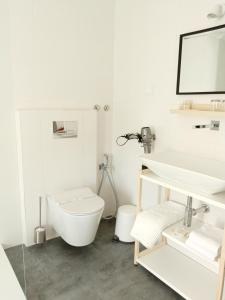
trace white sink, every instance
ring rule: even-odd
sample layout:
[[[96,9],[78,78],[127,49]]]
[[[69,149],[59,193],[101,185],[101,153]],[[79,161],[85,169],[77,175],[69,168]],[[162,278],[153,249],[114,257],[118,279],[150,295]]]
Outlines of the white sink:
[[[142,164],[148,167],[154,173],[162,178],[169,179],[178,183],[182,183],[192,187],[196,187],[196,189],[207,194],[214,194],[220,192],[225,191],[225,162],[222,162],[215,160],[208,159],[184,153],[172,151],[167,151],[169,152],[164,152],[152,154],[146,154],[141,157]]]

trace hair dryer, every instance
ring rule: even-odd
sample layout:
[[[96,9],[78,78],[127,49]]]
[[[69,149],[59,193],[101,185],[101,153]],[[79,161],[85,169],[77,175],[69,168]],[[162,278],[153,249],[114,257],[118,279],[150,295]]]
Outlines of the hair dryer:
[[[152,134],[150,127],[142,127],[141,129],[141,133],[129,133],[118,137],[116,141],[119,146],[124,146],[128,141],[133,139],[137,139],[139,143],[142,143],[144,148],[144,153],[151,153],[151,148],[152,144],[155,139],[155,134]],[[122,143],[119,143],[120,138],[121,139],[125,139],[126,140]]]

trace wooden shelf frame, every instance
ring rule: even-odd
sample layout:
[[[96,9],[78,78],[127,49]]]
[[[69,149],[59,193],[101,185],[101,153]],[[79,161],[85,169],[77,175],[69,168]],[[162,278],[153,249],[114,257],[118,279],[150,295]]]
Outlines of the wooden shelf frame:
[[[170,180],[163,179],[152,172],[148,169],[140,171],[138,178],[137,204],[137,214],[142,211],[142,191],[143,181],[145,180],[158,185],[165,189],[165,201],[169,201],[171,189],[184,195],[192,197],[210,205],[225,210],[225,193],[221,193],[213,195],[208,195],[198,191],[194,188],[177,183]],[[155,246],[151,248],[140,251],[140,245],[139,241],[135,240],[134,253],[134,264],[136,265],[140,264],[154,274],[150,268],[146,267],[144,263],[141,263],[144,257],[148,257],[152,255],[155,251],[159,251],[164,247],[168,247],[166,237],[162,235],[162,240]],[[213,275],[217,276],[216,285],[217,285],[215,293],[215,300],[224,300],[223,295],[224,286],[225,268],[225,227],[222,247],[221,256],[219,260],[219,274]],[[167,284],[172,288],[182,295],[182,293],[174,286],[169,285],[166,279],[161,278],[155,274],[159,279],[163,281]],[[213,273],[212,271],[206,270],[209,272]]]

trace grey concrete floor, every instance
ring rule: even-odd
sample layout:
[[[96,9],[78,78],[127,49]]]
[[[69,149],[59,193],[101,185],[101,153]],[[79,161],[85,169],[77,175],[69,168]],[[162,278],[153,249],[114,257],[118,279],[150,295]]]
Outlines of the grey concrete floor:
[[[71,247],[59,238],[48,241],[43,247],[35,246],[24,249],[25,253],[26,285],[27,300],[111,300],[115,299],[120,300],[166,300],[183,299],[160,281],[140,266],[136,267],[133,264],[133,245],[112,242],[112,238],[114,230],[114,221],[103,221],[100,225],[98,233],[95,242],[91,245],[81,248]],[[6,252],[11,260],[22,285],[23,285],[23,279],[21,265],[13,255],[14,250],[10,250]]]
[[[13,268],[19,282],[24,291],[25,291],[25,278],[24,267],[23,250],[23,246],[21,245],[22,246],[18,246],[10,248],[5,251],[10,262]]]

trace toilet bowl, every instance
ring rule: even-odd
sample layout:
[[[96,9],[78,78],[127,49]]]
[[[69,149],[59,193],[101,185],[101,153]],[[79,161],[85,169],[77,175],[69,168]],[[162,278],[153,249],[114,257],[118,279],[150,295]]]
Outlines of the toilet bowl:
[[[93,242],[95,238],[101,218],[104,208],[104,200],[98,196],[89,188],[79,188],[48,196],[48,205],[51,222],[56,232],[61,236],[64,241],[73,246],[82,247],[80,246],[85,246]]]

